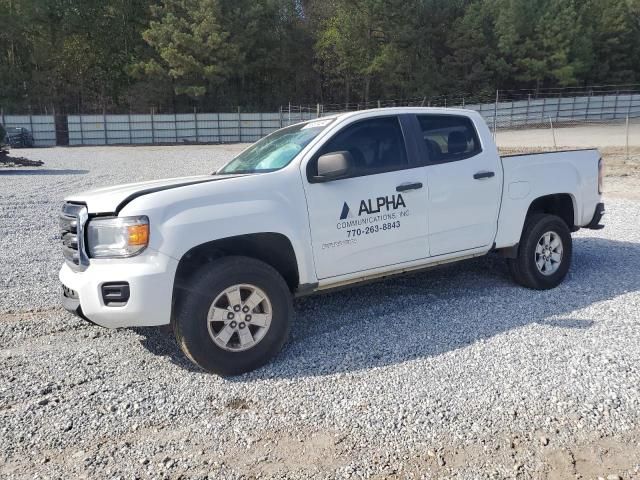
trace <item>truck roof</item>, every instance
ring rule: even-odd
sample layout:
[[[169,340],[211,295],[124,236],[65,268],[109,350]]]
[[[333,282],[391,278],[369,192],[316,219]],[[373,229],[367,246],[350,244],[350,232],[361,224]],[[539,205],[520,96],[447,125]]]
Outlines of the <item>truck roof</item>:
[[[323,119],[330,119],[337,118],[344,119],[368,113],[375,113],[382,112],[391,114],[416,113],[443,114],[447,115],[457,114],[468,115],[476,113],[474,110],[459,108],[427,107],[386,107],[384,108],[380,108],[333,113],[320,117]],[[314,121],[318,119],[314,119],[309,121]]]

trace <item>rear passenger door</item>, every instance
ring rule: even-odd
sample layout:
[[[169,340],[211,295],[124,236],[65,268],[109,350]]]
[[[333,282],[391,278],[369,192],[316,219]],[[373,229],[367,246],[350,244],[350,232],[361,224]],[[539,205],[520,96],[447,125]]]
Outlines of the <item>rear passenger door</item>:
[[[415,116],[415,123],[420,141],[422,160],[426,166],[426,180],[428,184],[428,220],[430,255],[436,256],[491,246],[495,237],[503,174],[494,148],[483,148],[474,123],[468,117],[454,114],[425,114]]]

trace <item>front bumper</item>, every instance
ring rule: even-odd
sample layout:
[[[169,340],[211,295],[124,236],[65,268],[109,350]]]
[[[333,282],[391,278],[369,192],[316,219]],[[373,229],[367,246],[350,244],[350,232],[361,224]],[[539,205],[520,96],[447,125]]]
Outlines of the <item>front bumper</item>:
[[[90,321],[83,313],[80,305],[79,298],[76,292],[70,289],[63,284],[60,295],[60,298],[63,308],[68,311],[85,320]]]
[[[175,259],[159,253],[148,250],[142,255],[126,259],[93,260],[85,271],[74,271],[65,261],[59,273],[59,278],[63,286],[61,301],[64,308],[77,315],[98,325],[108,328],[169,325],[172,305],[173,283],[178,263]],[[114,282],[128,282],[130,289],[130,297],[125,305],[107,306],[103,300],[102,285]]]

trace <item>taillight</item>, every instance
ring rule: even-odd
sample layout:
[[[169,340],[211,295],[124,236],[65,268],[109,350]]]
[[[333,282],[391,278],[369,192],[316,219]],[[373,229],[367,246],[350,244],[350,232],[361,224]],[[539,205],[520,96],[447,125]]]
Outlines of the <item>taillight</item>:
[[[601,194],[603,193],[604,170],[604,161],[601,157],[598,164],[598,193]]]

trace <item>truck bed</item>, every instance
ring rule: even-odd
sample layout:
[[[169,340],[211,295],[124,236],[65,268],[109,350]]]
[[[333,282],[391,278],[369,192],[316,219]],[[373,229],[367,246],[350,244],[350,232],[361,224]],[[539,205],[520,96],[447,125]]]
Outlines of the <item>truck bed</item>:
[[[500,211],[496,241],[497,247],[512,245],[518,242],[528,209],[533,199],[551,195],[566,195],[570,197],[573,205],[575,227],[582,227],[589,224],[601,199],[598,189],[598,165],[602,155],[595,149],[577,149],[548,152],[530,153],[500,156],[504,177],[503,192],[503,199]]]
[[[525,156],[533,156],[549,154],[558,153],[569,152],[573,152],[598,151],[594,148],[585,148],[583,149],[578,149],[558,150],[554,150],[541,152],[521,153],[517,154],[513,154],[501,155],[501,158],[507,158]]]

